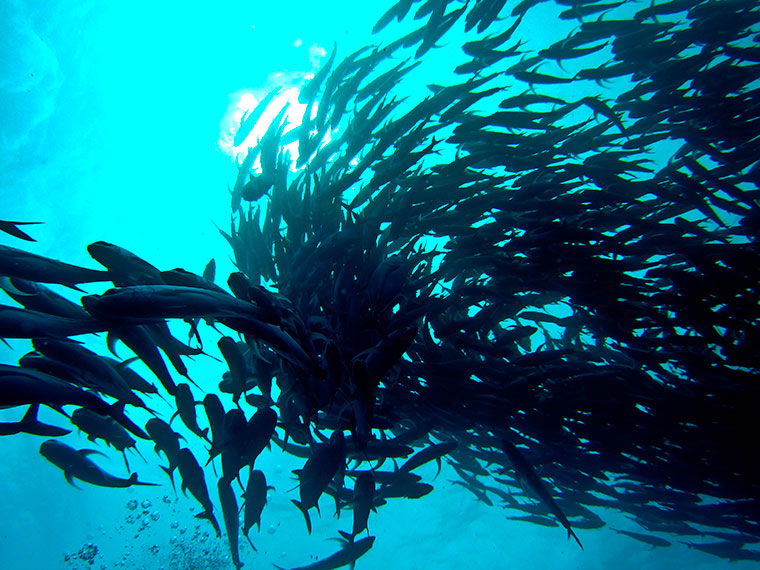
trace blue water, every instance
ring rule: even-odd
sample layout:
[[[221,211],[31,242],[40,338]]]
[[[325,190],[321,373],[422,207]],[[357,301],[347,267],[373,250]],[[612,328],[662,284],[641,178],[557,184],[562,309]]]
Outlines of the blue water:
[[[387,5],[351,2],[277,3],[218,1],[214,3],[71,1],[0,1],[0,218],[45,222],[32,230],[37,242],[23,247],[36,253],[93,268],[85,247],[98,239],[124,246],[162,269],[181,267],[199,273],[212,256],[222,277],[232,271],[229,247],[214,226],[229,227],[229,196],[226,185],[235,182],[234,158],[225,144],[240,97],[247,92],[259,97],[274,84],[296,85],[322,61],[337,39],[340,57],[371,41],[370,28]],[[144,480],[164,484],[154,488],[103,489],[82,483],[80,491],[67,484],[60,471],[38,455],[39,437],[22,435],[0,438],[0,570],[99,568],[166,569],[231,568],[226,540],[216,540],[209,524],[192,518],[198,504],[171,489],[149,445],[139,447],[147,463],[131,453],[130,466]],[[723,568],[728,563],[678,544],[654,550],[609,528],[637,529],[619,513],[596,511],[609,525],[601,530],[579,531],[586,551],[566,539],[564,531],[505,520],[506,510],[484,505],[458,484],[453,470],[445,465],[432,494],[420,500],[392,500],[369,520],[376,545],[357,565],[362,570],[397,568],[405,570],[476,568],[595,569]],[[261,460],[270,484],[275,486],[263,515],[261,533],[251,532],[258,554],[241,538],[241,558],[248,568],[301,566],[338,548],[330,539],[350,527],[350,514],[334,520],[332,501],[323,497],[313,536],[307,536],[301,515],[290,503],[295,485],[290,472],[302,463],[275,450]],[[194,380],[216,386],[222,373],[218,365],[200,358],[189,367]],[[542,19],[538,11],[525,24],[525,36],[561,34],[565,25]],[[10,341],[10,348],[0,345],[0,362],[11,363],[30,348],[27,341]],[[116,473],[125,474],[122,456],[113,453],[99,464]],[[74,433],[63,440],[75,447],[94,447]],[[16,421],[21,410],[0,410],[0,421]],[[436,472],[430,464],[419,472],[429,482]],[[429,77],[446,77],[447,68],[429,71]],[[735,570],[754,568],[754,563],[731,563]],[[20,247],[13,239],[2,234],[0,243]],[[41,416],[60,424],[53,411]],[[426,90],[424,82],[410,88]]]

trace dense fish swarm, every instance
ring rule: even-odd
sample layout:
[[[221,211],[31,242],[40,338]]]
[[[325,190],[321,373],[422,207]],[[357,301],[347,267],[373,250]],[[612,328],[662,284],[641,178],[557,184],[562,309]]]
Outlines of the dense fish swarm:
[[[8,294],[25,307],[0,309],[1,336],[31,338],[36,351],[0,369],[0,405],[30,407],[24,421],[3,425],[3,433],[29,432],[55,438],[68,430],[36,422],[38,405],[87,408],[94,433],[123,451],[149,438],[200,505],[220,535],[214,504],[220,505],[234,563],[238,565],[238,509],[242,504],[246,537],[265,511],[267,482],[255,459],[270,442],[303,459],[296,503],[310,531],[317,501],[325,493],[353,513],[353,525],[336,554],[305,568],[334,568],[349,564],[371,548],[375,537],[365,537],[370,510],[392,497],[420,497],[433,488],[413,472],[418,466],[446,456],[466,487],[483,501],[522,511],[515,519],[562,527],[581,545],[583,530],[605,526],[594,507],[616,508],[637,522],[642,532],[619,531],[653,546],[669,546],[668,538],[711,534],[717,541],[686,543],[730,560],[760,559],[758,552],[743,546],[760,540],[760,465],[750,447],[757,435],[760,274],[758,250],[760,155],[760,7],[744,0],[644,2],[400,0],[381,17],[375,32],[406,34],[394,41],[381,40],[340,59],[336,50],[300,93],[307,110],[300,124],[291,124],[274,91],[241,123],[241,142],[269,105],[277,114],[243,161],[234,188],[229,242],[238,268],[223,287],[215,285],[213,264],[201,277],[178,269],[162,272],[123,249],[99,241],[88,248],[107,272],[74,267],[8,247],[0,248],[0,269]],[[179,374],[188,375],[181,357],[201,352],[173,338],[165,319],[186,319],[198,341],[213,334],[229,370],[218,391],[175,383],[158,346]],[[195,458],[171,427],[158,417],[137,426],[128,413],[154,392],[171,394],[186,429],[210,443],[209,457]],[[66,339],[100,331],[123,342],[155,373],[160,389],[112,361]],[[101,472],[84,453],[45,441],[43,449],[68,477],[112,486],[142,483]],[[537,9],[574,25],[570,34],[547,46],[520,33]],[[73,284],[111,280],[115,288],[71,304],[39,283]],[[220,458],[221,478],[207,486],[201,464]],[[418,96],[427,63],[440,80]],[[538,504],[514,500],[519,478]],[[15,222],[1,222],[0,230],[30,240]]]

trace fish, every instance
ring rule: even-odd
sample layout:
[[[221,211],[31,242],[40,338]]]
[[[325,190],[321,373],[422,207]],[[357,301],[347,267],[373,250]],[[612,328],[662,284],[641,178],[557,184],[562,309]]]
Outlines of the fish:
[[[265,474],[260,470],[251,470],[243,497],[245,501],[244,506],[243,533],[246,537],[254,551],[256,550],[249,536],[250,529],[256,524],[261,531],[261,516],[263,509],[267,502],[267,492],[271,487],[267,486]]]
[[[112,418],[108,416],[103,416],[87,408],[79,408],[73,412],[70,419],[72,424],[88,435],[87,439],[92,442],[101,439],[109,445],[122,452],[126,467],[129,471],[129,466],[126,454],[126,449],[131,448],[140,454],[135,445],[136,442],[129,434],[125,428],[120,425]]]
[[[673,544],[669,541],[653,535],[624,530],[613,528],[614,531],[623,534],[641,542],[648,544],[653,548],[660,547],[667,547]]]
[[[305,566],[291,568],[290,570],[333,570],[345,566],[354,564],[356,560],[368,552],[372,547],[376,537],[366,537],[355,542],[346,542],[340,550],[327,557]],[[285,570],[284,568],[275,564],[274,566],[279,570]]]
[[[316,507],[319,513],[318,500],[319,498],[335,475],[340,466],[344,464],[345,442],[342,432],[335,432],[329,441],[317,447],[307,461],[302,469],[298,472],[300,501],[291,500],[303,514],[309,534],[311,534],[311,522],[308,512],[311,507]]]
[[[362,471],[356,475],[352,508],[353,512],[353,521],[351,535],[352,542],[355,537],[365,530],[368,530],[367,524],[370,511],[373,507],[375,488],[375,480],[372,471]]]
[[[22,405],[42,404],[57,410],[65,405],[70,404],[88,408],[100,414],[112,417],[121,425],[138,437],[148,439],[148,435],[124,414],[124,402],[119,402],[108,404],[93,393],[71,385],[56,377],[25,367],[0,364],[0,407],[12,407]]]
[[[97,241],[87,246],[87,250],[96,261],[108,269],[110,279],[115,286],[142,285],[159,285],[163,283],[159,270],[146,261],[122,247],[103,241]]]
[[[561,509],[556,503],[548,489],[539,476],[515,446],[503,438],[502,443],[502,449],[509,459],[517,473],[519,477],[523,478],[525,481],[568,532],[568,540],[571,536],[578,544],[583,551],[583,546],[573,530],[569,521]]]
[[[218,341],[218,346],[227,364],[230,374],[230,389],[233,396],[233,401],[236,405],[240,397],[246,390],[248,374],[245,358],[233,338],[225,336]]]
[[[416,453],[403,464],[398,470],[402,472],[409,472],[418,467],[430,461],[436,460],[438,466],[438,473],[440,473],[441,465],[441,458],[445,455],[451,452],[457,448],[458,442],[443,442],[445,443],[434,444]]]
[[[174,470],[179,466],[180,452],[180,440],[185,438],[172,430],[169,425],[159,418],[151,418],[145,425],[146,430],[154,444],[154,450],[156,453],[163,452],[166,457],[169,464],[167,467],[159,466],[169,477],[174,489],[174,480],[173,476]]]
[[[209,429],[207,428],[202,429],[198,426],[195,408],[197,404],[194,399],[192,393],[188,384],[182,383],[177,385],[175,397],[177,413],[171,419],[179,415],[186,427],[194,434],[200,438],[208,440],[207,436]]]
[[[186,448],[181,448],[178,453],[177,458],[177,465],[182,481],[181,488],[184,494],[188,489],[204,510],[195,516],[209,521],[212,525],[219,539],[221,536],[221,531],[218,523],[213,513],[213,505],[210,499],[203,470],[200,466],[190,450]]]
[[[233,143],[234,146],[240,146],[246,139],[271,102],[279,95],[280,87],[275,87],[263,98],[259,101],[254,109],[244,114],[241,120],[240,125],[234,136]]]
[[[0,276],[13,277],[41,283],[54,283],[64,285],[77,290],[77,284],[97,282],[110,281],[110,274],[106,271],[89,269],[48,258],[8,246],[0,245]]]
[[[218,494],[222,510],[224,522],[230,548],[233,564],[237,570],[242,567],[239,555],[239,532],[238,511],[237,502],[229,480],[222,478],[218,480]]]
[[[24,338],[28,339],[45,337],[56,338],[64,338],[108,330],[108,325],[93,318],[89,317],[83,319],[58,316],[46,313],[4,305],[0,305],[0,338]]]
[[[75,449],[55,439],[48,439],[41,444],[40,453],[43,457],[64,471],[64,475],[68,483],[76,487],[72,479],[77,479],[98,486],[120,488],[135,486],[155,486],[156,484],[139,481],[136,473],[132,473],[129,478],[125,479],[114,476],[101,469],[88,456],[95,453],[103,454],[95,450],[87,449]]]

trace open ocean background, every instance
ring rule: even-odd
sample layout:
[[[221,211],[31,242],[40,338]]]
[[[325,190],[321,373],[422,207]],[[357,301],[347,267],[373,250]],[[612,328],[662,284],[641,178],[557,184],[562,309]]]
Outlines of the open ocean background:
[[[94,268],[85,247],[98,239],[126,247],[161,269],[180,267],[198,273],[215,257],[220,282],[233,270],[230,248],[214,226],[229,228],[230,204],[228,188],[238,172],[230,142],[247,97],[260,98],[275,85],[296,87],[323,62],[337,40],[339,57],[383,37],[371,36],[372,25],[390,4],[347,2],[268,2],[33,1],[0,0],[0,218],[45,222],[28,230],[38,241],[24,246],[28,251]],[[209,523],[192,518],[198,504],[172,490],[149,443],[139,443],[145,461],[130,453],[130,467],[145,481],[162,483],[162,487],[103,489],[80,482],[81,491],[67,484],[61,472],[38,454],[41,437],[18,435],[0,438],[0,570],[107,569],[232,569],[226,539],[217,540]],[[567,540],[565,530],[506,520],[507,511],[483,504],[454,480],[453,470],[445,464],[435,481],[435,465],[426,465],[419,473],[436,487],[433,493],[419,500],[393,500],[368,522],[376,544],[358,563],[359,570],[492,569],[718,569],[730,564],[674,541],[673,547],[654,549],[610,529],[641,530],[620,514],[595,510],[609,525],[603,529],[578,531],[586,550]],[[350,512],[335,520],[331,498],[322,497],[322,519],[314,517],[314,533],[307,537],[301,514],[290,503],[295,483],[289,472],[301,463],[275,449],[260,460],[274,490],[263,513],[261,532],[251,532],[258,554],[241,538],[241,558],[247,569],[303,566],[338,549],[330,539],[350,524]],[[201,356],[188,365],[193,380],[214,389],[221,378],[221,365]],[[538,7],[520,28],[522,36],[555,35],[564,31]],[[62,440],[76,447],[96,447],[110,456],[96,461],[109,471],[126,477],[122,456],[73,433]],[[28,341],[10,340],[10,348],[0,344],[0,362],[11,363],[30,348]],[[17,421],[24,409],[0,410],[0,421]],[[754,562],[734,562],[732,570],[758,568]],[[3,233],[0,243],[19,247],[18,242]],[[40,417],[61,423],[48,409]],[[100,292],[103,286],[84,285],[86,292]],[[425,81],[406,87],[426,91]],[[161,411],[161,402],[153,397],[151,404]],[[456,43],[455,30],[444,41]]]

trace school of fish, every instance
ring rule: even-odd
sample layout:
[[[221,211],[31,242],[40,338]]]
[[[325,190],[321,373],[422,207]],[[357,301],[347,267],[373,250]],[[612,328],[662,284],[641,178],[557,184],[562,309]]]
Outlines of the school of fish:
[[[291,124],[276,88],[243,118],[234,142],[240,145],[269,109],[275,113],[258,141],[246,150],[232,189],[231,229],[221,231],[231,247],[237,271],[217,285],[213,259],[201,276],[181,269],[160,270],[128,250],[101,241],[87,247],[99,270],[74,265],[0,245],[2,287],[14,304],[0,305],[0,337],[30,339],[34,350],[0,369],[0,408],[28,407],[21,421],[0,423],[0,435],[27,433],[44,437],[39,452],[73,481],[109,487],[156,484],[113,475],[98,467],[91,448],[76,449],[56,439],[75,429],[120,451],[129,470],[128,449],[161,463],[171,483],[194,498],[219,537],[225,529],[234,566],[240,569],[239,539],[266,518],[267,478],[255,461],[272,444],[302,460],[293,501],[310,533],[325,494],[352,515],[337,552],[302,569],[329,569],[352,565],[373,547],[372,519],[389,498],[419,498],[433,490],[414,470],[444,458],[476,499],[508,509],[515,520],[562,527],[581,549],[583,534],[604,526],[602,508],[624,512],[640,531],[617,531],[657,548],[676,540],[727,560],[760,560],[760,465],[752,448],[758,432],[760,350],[760,5],[740,0],[613,1],[609,0],[399,0],[377,21],[372,42],[341,59],[339,44],[299,93],[306,112],[299,124]],[[215,343],[228,371],[218,385],[195,384],[184,362],[188,357],[203,358]],[[538,9],[574,26],[568,36],[541,45],[524,29]],[[80,283],[108,283],[102,292],[72,300],[47,286],[61,284],[76,292]],[[0,221],[0,230],[19,240],[33,240],[31,222]],[[171,402],[179,421],[153,413],[150,400],[159,397]],[[37,417],[41,405],[62,413],[60,425],[43,424]],[[439,83],[418,84],[429,61],[440,67]],[[81,343],[102,332],[112,355]],[[141,360],[157,381],[146,380],[129,367]],[[134,353],[126,361],[115,358],[117,342]],[[213,462],[222,467],[214,482],[203,467]],[[136,407],[153,416],[145,424],[134,421]],[[186,341],[176,337],[181,322],[189,324]]]

